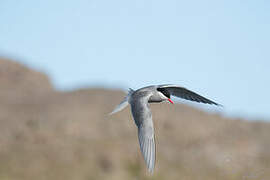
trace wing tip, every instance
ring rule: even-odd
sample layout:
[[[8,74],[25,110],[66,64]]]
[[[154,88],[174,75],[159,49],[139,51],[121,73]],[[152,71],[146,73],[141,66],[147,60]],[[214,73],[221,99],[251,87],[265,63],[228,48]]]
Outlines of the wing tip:
[[[219,106],[220,107],[224,107],[224,106],[220,104],[213,101],[212,101],[209,103],[207,104]]]
[[[217,104],[214,104],[218,106],[223,108],[225,107],[221,104],[215,103]]]
[[[154,138],[149,139],[145,139],[141,133],[139,133],[139,135],[140,149],[143,156],[144,161],[146,165],[147,169],[150,174],[153,174],[154,172],[156,156],[156,151],[155,142]]]
[[[106,115],[110,116],[116,113],[112,111],[113,112],[111,112]]]
[[[154,174],[154,167],[152,168],[148,168],[148,172],[152,175]]]

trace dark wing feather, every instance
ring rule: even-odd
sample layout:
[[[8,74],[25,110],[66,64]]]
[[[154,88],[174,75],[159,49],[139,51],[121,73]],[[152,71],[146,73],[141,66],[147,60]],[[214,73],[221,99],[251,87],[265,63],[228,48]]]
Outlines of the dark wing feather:
[[[188,100],[194,101],[200,103],[212,104],[220,106],[221,105],[217,103],[202,96],[183,87],[182,87],[175,85],[161,85],[157,88],[160,89],[166,89],[171,95]]]

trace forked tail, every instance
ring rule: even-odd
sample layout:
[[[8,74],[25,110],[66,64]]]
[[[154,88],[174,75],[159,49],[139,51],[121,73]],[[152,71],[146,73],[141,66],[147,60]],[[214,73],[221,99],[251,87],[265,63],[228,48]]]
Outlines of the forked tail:
[[[133,89],[129,88],[128,94],[127,95],[121,103],[115,107],[115,109],[108,115],[111,115],[122,110],[128,105],[130,96],[131,96],[134,91]]]

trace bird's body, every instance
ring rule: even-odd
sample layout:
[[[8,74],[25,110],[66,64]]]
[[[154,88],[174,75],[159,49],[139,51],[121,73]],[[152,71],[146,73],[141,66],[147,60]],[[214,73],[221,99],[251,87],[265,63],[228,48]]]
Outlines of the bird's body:
[[[179,86],[175,85],[152,85],[154,86],[149,86],[141,88],[135,91],[131,89],[126,97],[114,110],[111,114],[115,113],[123,109],[129,104],[131,105],[131,111],[136,125],[138,129],[138,137],[141,151],[148,169],[151,172],[153,172],[155,164],[155,141],[154,128],[152,119],[152,115],[151,111],[149,107],[149,103],[158,103],[164,101],[168,101],[173,103],[170,97],[171,95],[190,100],[209,104],[213,104],[218,105],[218,104],[195,93],[189,90]]]

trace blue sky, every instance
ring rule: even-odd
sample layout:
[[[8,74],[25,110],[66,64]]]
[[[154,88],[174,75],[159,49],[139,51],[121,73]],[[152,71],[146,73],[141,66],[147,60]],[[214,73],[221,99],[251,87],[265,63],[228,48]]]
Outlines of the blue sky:
[[[111,1],[99,0],[55,1],[51,0],[43,1],[27,0],[29,1],[0,0],[0,55],[12,57],[18,61],[45,72],[49,75],[56,87],[60,89],[72,89],[80,87],[101,86],[113,88],[137,88],[151,84],[172,83],[184,86],[216,101],[226,106],[223,110],[227,115],[256,118],[270,119],[270,80],[270,2],[265,0],[247,1],[228,0],[220,1],[204,1],[196,0],[184,1],[136,0],[132,1],[120,0]]]

